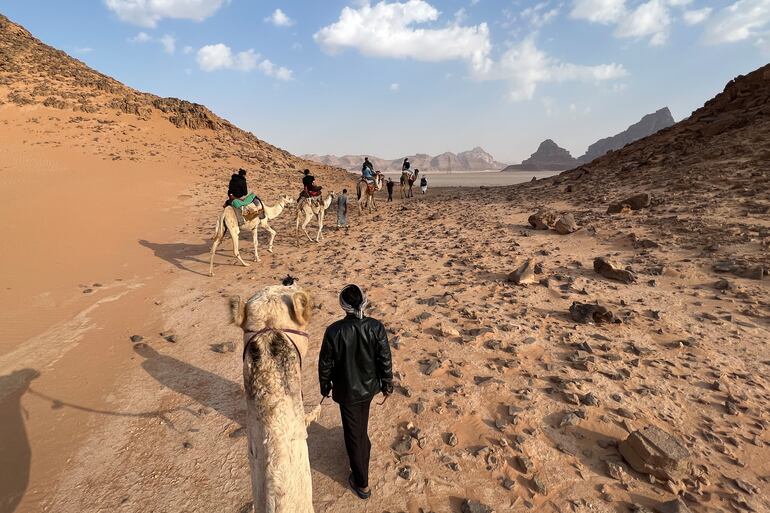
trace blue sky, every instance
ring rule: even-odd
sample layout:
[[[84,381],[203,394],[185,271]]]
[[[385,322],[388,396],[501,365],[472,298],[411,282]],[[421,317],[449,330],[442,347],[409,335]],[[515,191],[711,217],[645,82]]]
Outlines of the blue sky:
[[[261,138],[295,153],[364,153],[391,158],[413,153],[457,152],[481,145],[501,161],[517,162],[531,154],[542,139],[551,138],[577,156],[593,141],[624,129],[645,114],[667,105],[679,120],[722,89],[728,80],[767,63],[770,56],[770,0],[411,0],[372,2],[361,0],[0,0],[0,11],[44,41],[139,90],[198,101]]]

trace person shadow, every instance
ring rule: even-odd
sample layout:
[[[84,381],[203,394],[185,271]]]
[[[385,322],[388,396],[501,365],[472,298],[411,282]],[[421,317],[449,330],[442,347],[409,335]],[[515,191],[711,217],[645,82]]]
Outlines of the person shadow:
[[[199,255],[208,254],[211,247],[209,243],[196,244],[176,243],[154,243],[140,238],[139,244],[153,251],[155,256],[164,260],[181,270],[186,271],[205,276],[209,276],[207,274],[193,269],[184,264],[186,261],[199,263],[208,265],[208,261],[199,257]]]
[[[147,344],[139,343],[134,345],[134,351],[145,360],[140,364],[144,370],[158,382],[178,393],[186,396],[207,408],[211,408],[241,426],[245,426],[246,413],[243,398],[243,390],[241,385],[210,372],[199,368],[167,355],[161,354]]]
[[[31,448],[26,430],[25,421],[28,415],[21,405],[21,398],[28,390],[32,381],[40,376],[39,372],[33,369],[25,368],[0,377],[0,435],[0,513],[11,513],[15,511],[23,496],[29,483],[31,456]]]
[[[350,470],[347,454],[344,443],[343,430],[341,424],[330,428],[325,427],[317,422],[312,422],[308,428],[308,449],[310,457],[311,469],[324,475],[345,487],[349,486],[347,480]]]

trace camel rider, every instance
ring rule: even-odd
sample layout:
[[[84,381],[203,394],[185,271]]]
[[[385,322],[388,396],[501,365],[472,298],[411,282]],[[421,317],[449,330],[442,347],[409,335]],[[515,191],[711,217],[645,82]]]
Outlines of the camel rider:
[[[303,191],[306,195],[308,197],[312,198],[320,196],[321,194],[322,187],[315,185],[314,181],[315,177],[311,175],[309,170],[306,168],[303,172],[304,175],[302,180],[304,191]]]
[[[364,162],[362,166],[362,174],[364,173],[367,168],[373,171],[373,164],[369,161],[368,157],[365,157]]]
[[[372,165],[367,160],[362,168],[362,180],[370,184],[374,182],[376,174],[373,169]],[[370,164],[367,166],[366,164]]]
[[[410,169],[411,165],[408,158],[405,158],[402,165],[402,173],[404,173],[411,174],[411,173]]]
[[[224,207],[231,206],[242,211],[242,208],[252,203],[256,206],[256,212],[262,220],[264,217],[264,209],[261,200],[253,193],[248,193],[248,189],[246,177],[247,171],[241,168],[238,173],[232,175],[228,187],[228,199],[225,203]],[[256,216],[251,216],[252,219]]]

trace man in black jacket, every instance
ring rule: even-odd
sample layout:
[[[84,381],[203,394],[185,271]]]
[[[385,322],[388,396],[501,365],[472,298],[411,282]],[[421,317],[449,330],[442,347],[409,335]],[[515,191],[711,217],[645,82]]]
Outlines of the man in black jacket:
[[[340,304],[347,316],[327,327],[320,351],[318,367],[321,393],[326,398],[331,392],[333,400],[339,404],[345,440],[351,471],[348,481],[351,488],[361,499],[368,499],[371,494],[368,483],[369,464],[371,445],[368,435],[368,425],[370,405],[374,396],[380,392],[387,398],[393,391],[391,354],[386,332],[382,322],[363,315],[367,303],[366,294],[356,285],[346,285],[340,293]]]

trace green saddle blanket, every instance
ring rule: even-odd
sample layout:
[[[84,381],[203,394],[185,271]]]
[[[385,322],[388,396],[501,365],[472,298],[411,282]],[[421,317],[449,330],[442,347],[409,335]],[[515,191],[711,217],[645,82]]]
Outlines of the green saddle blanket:
[[[256,197],[255,193],[251,193],[242,199],[234,199],[231,203],[232,206],[236,208],[240,208],[245,206],[253,202]]]

